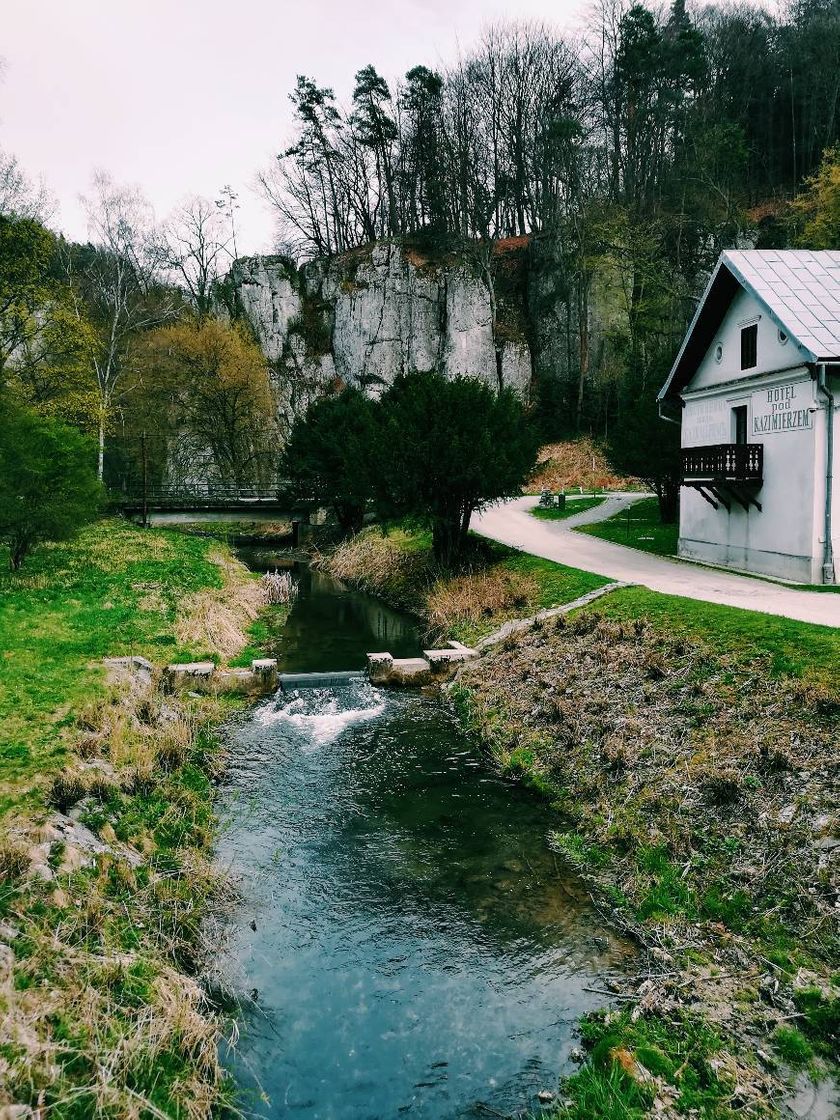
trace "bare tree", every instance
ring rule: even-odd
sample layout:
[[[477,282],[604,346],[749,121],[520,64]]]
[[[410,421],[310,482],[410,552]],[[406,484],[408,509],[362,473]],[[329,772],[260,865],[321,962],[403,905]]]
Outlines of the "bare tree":
[[[0,215],[35,220],[45,224],[53,218],[56,208],[56,200],[43,181],[34,183],[22,169],[16,157],[10,153],[0,150]]]
[[[161,256],[164,263],[175,275],[179,283],[185,287],[200,318],[210,313],[212,305],[212,289],[224,263],[234,258],[232,229],[229,234],[224,227],[224,219],[217,205],[198,195],[185,200],[168,219],[162,228]]]
[[[112,415],[118,403],[127,371],[126,350],[133,335],[164,322],[176,315],[177,303],[174,294],[165,290],[160,283],[160,240],[155,234],[151,208],[138,189],[116,185],[107,173],[99,171],[94,176],[91,194],[82,198],[88,217],[88,224],[94,249],[79,261],[69,257],[70,278],[90,316],[96,333],[96,344],[91,350],[98,397],[98,477],[103,478],[106,434]]]

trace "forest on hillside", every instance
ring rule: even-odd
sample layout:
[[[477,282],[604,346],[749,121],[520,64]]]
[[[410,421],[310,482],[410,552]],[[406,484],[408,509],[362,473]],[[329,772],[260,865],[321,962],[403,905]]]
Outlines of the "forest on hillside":
[[[524,237],[539,245],[538,271],[551,274],[547,300],[572,311],[576,352],[566,371],[567,384],[542,386],[561,433],[608,428],[606,412],[615,416],[662,381],[713,264],[724,247],[836,246],[837,229],[823,211],[834,208],[840,131],[840,4],[835,0],[794,0],[777,13],[749,3],[687,7],[684,0],[674,0],[670,8],[602,0],[581,37],[565,39],[540,24],[502,24],[491,27],[457,65],[440,73],[419,64],[393,86],[371,65],[357,72],[351,105],[342,109],[331,90],[302,75],[292,93],[298,134],[259,180],[277,215],[281,243],[294,255],[325,256],[382,238],[407,238],[427,248],[459,249],[488,275],[494,268],[493,242]],[[608,347],[592,326],[605,287],[619,306]]]
[[[373,64],[359,70],[348,106],[313,77],[299,76],[292,92],[296,130],[255,184],[275,210],[279,251],[297,260],[336,256],[385,238],[467,264],[486,282],[492,304],[498,297],[500,246],[514,238],[528,256],[531,319],[564,313],[568,358],[537,385],[533,403],[547,436],[592,432],[646,447],[669,444],[652,403],[716,257],[727,246],[840,248],[840,0],[797,0],[776,13],[751,4],[657,7],[603,0],[580,37],[566,38],[539,24],[492,25],[456,65],[439,72],[420,64],[390,84]],[[74,245],[52,230],[49,202],[10,153],[0,153],[0,387],[44,414],[58,417],[92,433],[104,479],[126,486],[147,459],[158,478],[174,454],[195,462],[197,473],[240,486],[259,481],[283,439],[272,398],[273,371],[246,324],[231,321],[216,293],[236,254],[235,194],[227,187],[216,200],[193,197],[159,223],[140,193],[98,173],[87,196],[91,241]]]

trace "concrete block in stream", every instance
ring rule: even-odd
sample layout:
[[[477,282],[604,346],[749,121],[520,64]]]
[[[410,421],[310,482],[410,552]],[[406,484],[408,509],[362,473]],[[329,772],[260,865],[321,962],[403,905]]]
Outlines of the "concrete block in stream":
[[[372,684],[399,687],[417,687],[430,683],[432,675],[429,663],[425,658],[410,658],[396,659],[389,653],[375,653],[367,655],[368,667],[368,675]]]
[[[378,685],[388,683],[390,678],[393,666],[393,658],[391,654],[386,652],[370,653],[367,656],[367,665],[368,675],[371,683]]]
[[[425,650],[424,655],[429,664],[432,674],[437,678],[452,676],[456,668],[459,664],[477,657],[479,653],[475,650],[460,644],[443,649]]]
[[[164,672],[164,683],[167,691],[195,691],[204,692],[211,691],[215,667],[214,663],[210,661],[200,662],[172,664],[168,665]]]
[[[403,659],[394,659],[388,684],[399,687],[417,687],[430,683],[432,678],[430,666],[426,658],[405,658]]]
[[[279,684],[278,663],[276,658],[261,658],[252,661],[251,670],[257,679],[257,683],[260,691],[269,694],[275,692]]]
[[[277,659],[254,659],[251,668],[239,668],[219,669],[211,662],[172,664],[167,667],[164,673],[165,688],[169,691],[188,691],[218,694],[269,695],[276,691],[278,683]]]

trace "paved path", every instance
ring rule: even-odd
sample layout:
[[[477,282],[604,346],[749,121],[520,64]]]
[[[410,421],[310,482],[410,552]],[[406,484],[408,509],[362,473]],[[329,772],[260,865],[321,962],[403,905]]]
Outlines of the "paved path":
[[[515,499],[492,508],[473,520],[472,527],[477,533],[527,552],[612,579],[642,585],[658,592],[762,612],[833,627],[840,627],[840,593],[803,591],[786,586],[654,555],[572,531],[575,525],[604,520],[639,498],[639,494],[616,494],[599,506],[561,521],[545,521],[533,517],[529,511],[539,502],[534,496]]]

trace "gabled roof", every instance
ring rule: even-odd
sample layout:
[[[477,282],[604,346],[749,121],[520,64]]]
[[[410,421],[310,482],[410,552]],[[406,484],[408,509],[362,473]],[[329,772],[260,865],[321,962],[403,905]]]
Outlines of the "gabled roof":
[[[802,348],[808,361],[816,362],[840,360],[840,252],[799,250],[731,250],[722,253],[697,309],[667,381],[659,393],[658,400],[676,396],[688,384],[713,340],[732,300],[740,286],[750,292],[765,308],[777,325]]]

